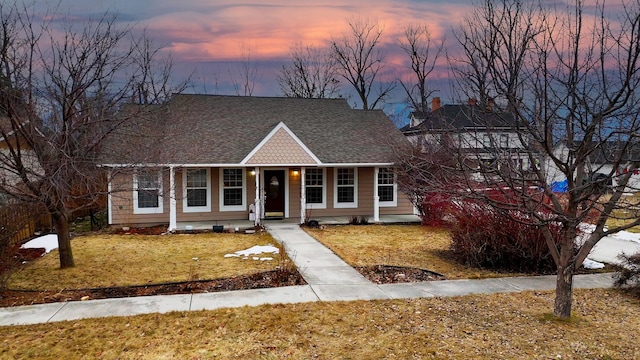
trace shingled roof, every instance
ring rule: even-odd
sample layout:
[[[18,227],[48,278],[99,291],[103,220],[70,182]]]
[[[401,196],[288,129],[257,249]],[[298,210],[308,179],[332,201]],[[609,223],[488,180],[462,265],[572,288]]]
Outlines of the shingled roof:
[[[464,104],[466,105],[445,105],[430,113],[414,113],[413,116],[424,121],[413,127],[402,128],[404,133],[420,131],[464,131],[488,129],[513,128],[517,126],[517,122],[513,115],[508,112],[488,111],[476,105]]]
[[[407,141],[382,111],[352,110],[345,99],[309,99],[274,97],[252,97],[178,94],[170,101],[167,108],[148,117],[143,130],[138,129],[137,134],[146,133],[146,136],[133,136],[125,131],[115,133],[117,146],[112,146],[105,162],[115,164],[127,158],[130,163],[140,152],[140,162],[163,164],[238,164],[282,122],[323,164],[381,164],[393,162],[394,147],[407,145]]]

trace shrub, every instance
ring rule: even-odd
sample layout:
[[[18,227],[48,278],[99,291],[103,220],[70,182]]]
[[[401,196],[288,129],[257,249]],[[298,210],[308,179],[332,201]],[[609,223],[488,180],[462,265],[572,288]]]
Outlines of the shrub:
[[[449,208],[451,217],[455,220],[449,225],[452,235],[452,242],[451,249],[455,257],[461,262],[470,266],[516,272],[555,273],[555,264],[547,245],[542,230],[535,226],[527,224],[527,215],[515,210],[500,210],[480,201],[464,200]],[[557,240],[561,235],[561,227],[551,225],[552,234]]]
[[[451,212],[453,205],[453,198],[448,194],[440,192],[433,192],[425,195],[421,210],[422,210],[422,223],[428,226],[441,227],[447,225],[447,215]]]
[[[632,255],[621,254],[619,257],[622,261],[622,265],[618,271],[615,276],[615,284],[617,287],[621,287],[625,285],[629,285],[631,290],[637,295],[640,296],[640,252]]]

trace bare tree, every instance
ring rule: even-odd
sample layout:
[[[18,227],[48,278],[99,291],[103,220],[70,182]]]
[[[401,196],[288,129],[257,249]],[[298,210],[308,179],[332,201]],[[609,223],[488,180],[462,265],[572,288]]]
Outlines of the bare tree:
[[[556,297],[554,307],[554,315],[564,318],[571,316],[573,275],[596,244],[604,237],[640,224],[640,218],[623,214],[636,214],[639,200],[622,198],[624,194],[638,192],[637,182],[631,181],[633,172],[640,167],[640,106],[638,89],[640,85],[640,3],[634,1],[626,4],[621,13],[614,13],[598,1],[594,7],[585,7],[581,0],[567,7],[546,8],[539,4],[522,0],[482,0],[466,20],[456,36],[466,52],[458,67],[460,85],[478,92],[480,97],[489,99],[490,93],[505,103],[509,114],[515,118],[515,129],[520,149],[526,155],[519,161],[507,160],[512,149],[496,145],[500,131],[496,127],[487,133],[490,143],[475,139],[484,153],[501,162],[501,167],[482,167],[466,170],[478,174],[484,186],[503,191],[513,202],[497,201],[479,191],[471,191],[475,196],[482,197],[493,206],[526,214],[518,221],[529,221],[544,231],[546,241],[557,267]],[[551,190],[551,176],[567,180],[567,192],[561,194]],[[554,239],[549,227],[562,225],[561,239]],[[585,223],[590,223],[590,230],[580,236]],[[622,216],[621,221],[613,223],[608,220]],[[470,181],[465,188],[476,189]],[[543,191],[531,191],[531,186]]]
[[[409,57],[411,64],[412,77],[415,76],[410,83],[406,83],[401,80],[399,81],[414,109],[420,112],[425,113],[429,110],[428,99],[434,91],[428,88],[427,79],[434,69],[437,61],[443,52],[444,44],[444,40],[436,45],[431,44],[433,40],[427,25],[422,24],[420,25],[408,25],[404,32],[404,38],[400,40],[400,46],[404,53]]]
[[[236,96],[252,96],[255,89],[255,85],[258,78],[258,69],[256,63],[251,58],[251,48],[245,51],[244,46],[241,49],[242,57],[241,61],[236,64],[235,73],[229,72],[229,74]]]
[[[103,171],[97,168],[99,158],[105,138],[128,122],[137,113],[119,111],[122,105],[138,98],[148,105],[164,100],[171,91],[169,84],[170,63],[158,60],[159,53],[144,36],[139,38],[133,36],[133,28],[118,26],[115,18],[107,14],[87,22],[80,28],[67,24],[60,29],[47,22],[40,27],[33,19],[49,17],[35,15],[35,9],[15,3],[6,5],[0,3],[0,80],[0,113],[4,120],[0,124],[0,137],[8,148],[0,153],[0,192],[19,202],[28,202],[42,204],[50,214],[58,236],[60,267],[65,268],[74,266],[68,226],[69,216],[75,210],[91,207],[106,193],[107,180]],[[137,111],[144,111],[145,106],[139,106]]]
[[[297,44],[291,48],[289,56],[291,61],[289,64],[283,66],[277,79],[281,90],[286,97],[311,98],[331,98],[339,95],[339,82],[337,79],[337,65],[335,60],[328,51],[316,48],[310,45],[304,46]]]
[[[332,52],[340,70],[340,74],[356,91],[361,101],[363,110],[375,109],[379,102],[385,99],[396,86],[393,82],[385,84],[380,81],[379,76],[384,66],[384,54],[379,50],[380,39],[383,31],[376,21],[366,20],[353,20],[349,25],[351,32],[338,39],[334,38],[331,42]]]

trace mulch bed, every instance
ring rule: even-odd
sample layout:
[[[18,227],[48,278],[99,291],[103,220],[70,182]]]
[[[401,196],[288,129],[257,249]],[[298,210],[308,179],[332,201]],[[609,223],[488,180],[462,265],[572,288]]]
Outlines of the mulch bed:
[[[136,286],[110,287],[100,288],[53,291],[15,290],[6,290],[0,293],[0,307],[16,306],[47,303],[84,300],[159,295],[180,294],[201,293],[266,288],[285,286],[302,285],[306,283],[300,274],[295,270],[275,270],[245,276],[241,276],[215,280],[191,281],[171,283]]]
[[[396,266],[376,265],[371,266],[364,266],[356,267],[354,268],[370,281],[377,284],[396,283],[404,283],[413,282],[432,281],[445,280],[445,275],[423,269]]]
[[[279,287],[286,286],[303,285],[307,283],[296,270],[281,269],[272,271],[215,280],[191,281],[150,285],[69,290],[51,291],[17,290],[7,290],[0,292],[0,307],[4,307],[95,299],[119,298],[126,297],[160,295],[200,293]],[[389,283],[431,281],[444,279],[443,275],[427,270],[394,266],[375,265],[366,267],[355,267],[358,271],[371,281],[378,284]]]

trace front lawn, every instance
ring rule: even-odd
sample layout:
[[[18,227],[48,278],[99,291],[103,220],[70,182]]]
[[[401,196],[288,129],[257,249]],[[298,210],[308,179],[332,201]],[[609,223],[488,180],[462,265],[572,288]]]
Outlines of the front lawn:
[[[279,255],[265,254],[261,257],[272,257],[273,260],[258,261],[234,257],[225,259],[224,255],[247,249],[256,245],[279,245],[268,233],[245,234],[204,233],[199,234],[149,235],[94,235],[77,237],[71,241],[76,267],[68,269],[60,270],[57,250],[55,250],[15,273],[9,280],[8,287],[12,289],[53,290],[139,285],[184,281],[223,278],[273,270],[284,262],[292,263],[281,248]]]
[[[368,225],[364,226],[350,225],[343,226],[328,226],[322,229],[310,228],[304,228],[308,233],[336,253],[351,266],[386,265],[411,267],[429,270],[445,275],[449,279],[471,279],[523,275],[521,274],[508,274],[487,270],[468,267],[461,264],[452,259],[449,250],[451,239],[447,230],[443,228],[435,228],[418,225]]]
[[[79,320],[36,325],[0,327],[0,358],[15,359],[640,359],[640,348],[637,344],[637,334],[640,328],[638,313],[639,301],[616,290],[606,289],[574,291],[574,318],[569,322],[551,321],[549,313],[553,304],[553,292],[531,292],[404,300],[337,302],[270,305],[229,309]]]

